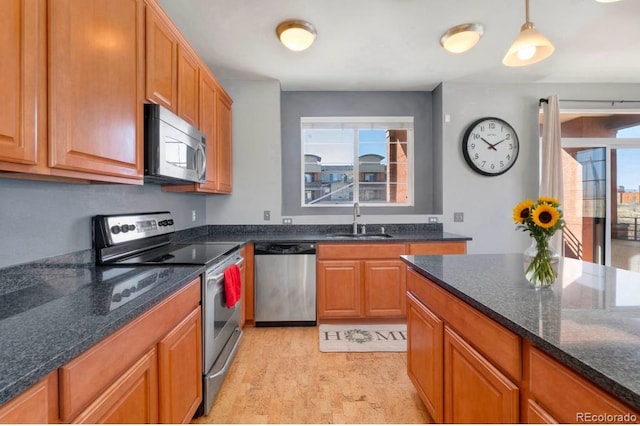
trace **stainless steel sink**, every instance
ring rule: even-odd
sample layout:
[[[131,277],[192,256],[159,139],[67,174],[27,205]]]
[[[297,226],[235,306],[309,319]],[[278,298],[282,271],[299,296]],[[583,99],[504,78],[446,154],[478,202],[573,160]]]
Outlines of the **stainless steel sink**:
[[[346,233],[344,234],[334,234],[330,235],[330,238],[341,239],[383,239],[392,238],[392,235],[384,233],[370,233],[360,234]]]

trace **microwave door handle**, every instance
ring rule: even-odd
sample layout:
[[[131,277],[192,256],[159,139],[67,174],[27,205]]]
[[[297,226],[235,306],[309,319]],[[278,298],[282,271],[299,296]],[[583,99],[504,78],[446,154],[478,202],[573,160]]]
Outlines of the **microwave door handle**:
[[[196,171],[198,179],[203,180],[205,179],[206,162],[206,158],[205,149],[199,144],[196,151]]]

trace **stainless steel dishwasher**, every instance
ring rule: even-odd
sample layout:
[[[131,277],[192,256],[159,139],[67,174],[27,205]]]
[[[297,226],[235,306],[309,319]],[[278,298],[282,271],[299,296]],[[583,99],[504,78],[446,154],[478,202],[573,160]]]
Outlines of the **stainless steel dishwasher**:
[[[255,326],[312,326],[316,324],[316,243],[272,243],[254,243],[255,269]]]

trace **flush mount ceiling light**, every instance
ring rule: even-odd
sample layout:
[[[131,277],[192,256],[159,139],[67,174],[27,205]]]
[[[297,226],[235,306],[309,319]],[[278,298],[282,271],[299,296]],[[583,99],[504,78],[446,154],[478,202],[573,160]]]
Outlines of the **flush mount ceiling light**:
[[[281,42],[289,49],[293,51],[301,51],[307,49],[313,42],[316,36],[316,31],[313,25],[305,21],[297,20],[288,20],[279,24],[276,29],[276,33]]]
[[[611,3],[616,2],[621,0],[596,0],[597,2],[602,3]]]
[[[440,39],[440,42],[444,49],[452,53],[463,53],[474,47],[481,37],[483,35],[484,29],[483,25],[475,23],[467,23],[450,28],[444,33]]]
[[[503,59],[503,64],[507,66],[513,67],[529,65],[540,61],[550,56],[554,52],[554,47],[549,40],[536,30],[533,24],[529,19],[529,0],[525,0],[526,12],[526,22],[522,25],[520,34],[513,43]]]

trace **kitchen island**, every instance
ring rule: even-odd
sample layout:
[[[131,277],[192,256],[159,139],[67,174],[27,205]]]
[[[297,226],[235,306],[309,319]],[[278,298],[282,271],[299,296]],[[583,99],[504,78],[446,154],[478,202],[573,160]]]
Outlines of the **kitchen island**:
[[[536,290],[524,279],[522,254],[402,256],[409,266],[407,279],[409,336],[408,361],[409,374],[435,420],[447,422],[476,422],[479,416],[490,422],[535,422],[557,421],[575,423],[593,421],[610,423],[618,421],[637,422],[640,408],[640,274],[571,259],[562,259],[558,279],[549,289]],[[472,404],[465,404],[463,386],[472,387],[479,374],[483,378],[478,383],[493,383],[486,399],[482,398],[483,389],[477,389],[474,397],[485,405],[475,412]]]

